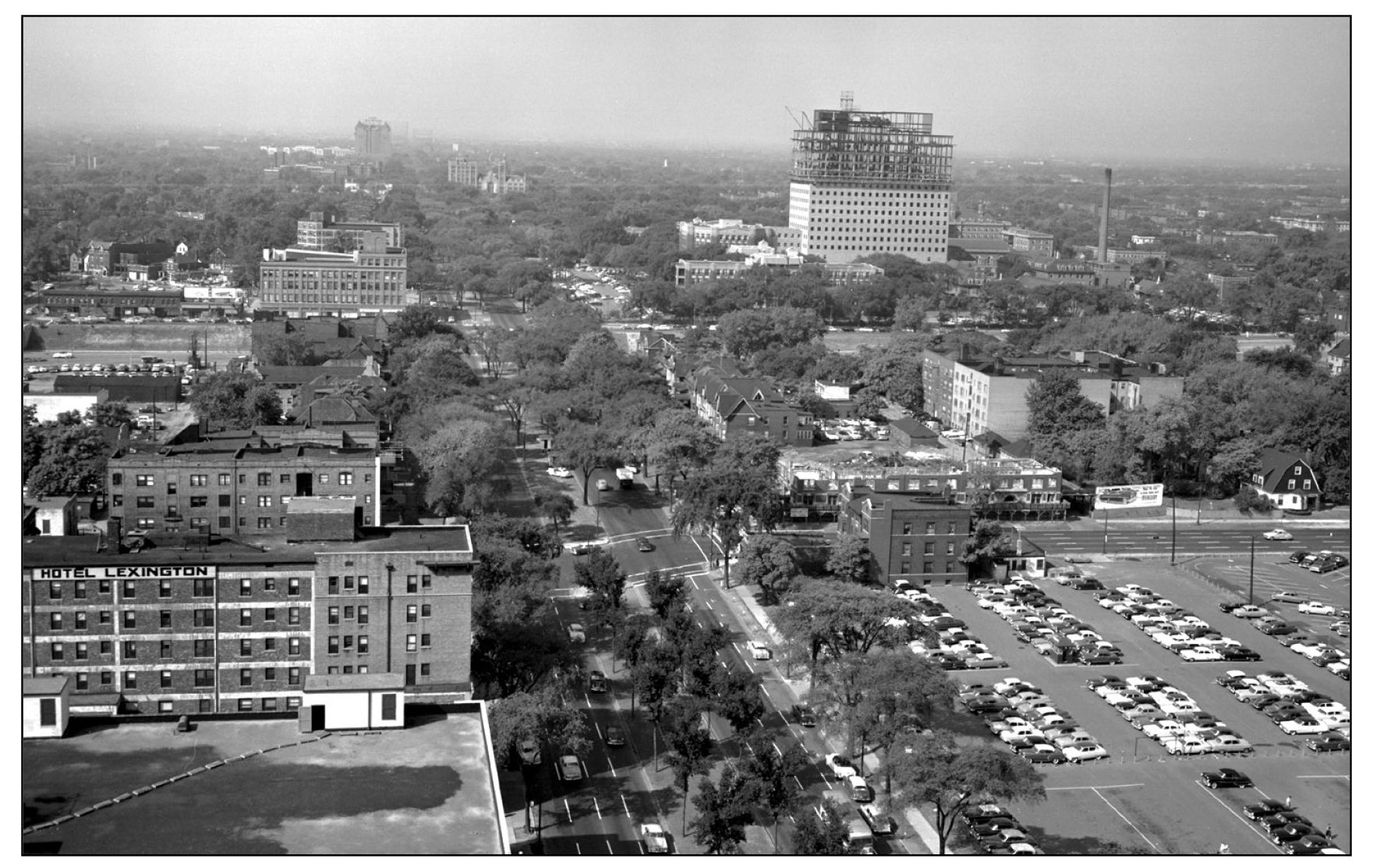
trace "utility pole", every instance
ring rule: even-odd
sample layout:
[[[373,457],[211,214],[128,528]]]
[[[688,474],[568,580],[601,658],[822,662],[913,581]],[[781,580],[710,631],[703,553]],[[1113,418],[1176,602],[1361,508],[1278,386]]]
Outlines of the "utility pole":
[[[1107,546],[1109,538],[1109,509],[1103,510],[1105,523],[1103,532],[1102,547],[1102,553],[1104,556],[1107,552]]]
[[[1172,530],[1170,560],[1170,566],[1176,566],[1176,561],[1177,522],[1176,519],[1177,515],[1176,510],[1176,489],[1172,494]]]
[[[1251,534],[1249,573],[1249,585],[1248,604],[1253,606],[1254,600],[1254,561],[1255,535]]]

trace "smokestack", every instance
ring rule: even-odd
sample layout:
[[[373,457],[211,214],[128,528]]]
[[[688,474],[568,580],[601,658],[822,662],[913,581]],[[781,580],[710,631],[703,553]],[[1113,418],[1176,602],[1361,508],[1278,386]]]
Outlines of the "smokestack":
[[[1107,240],[1111,193],[1112,168],[1105,168],[1105,186],[1100,223],[1098,252],[1097,257],[1098,261],[1104,264],[1107,260]]]

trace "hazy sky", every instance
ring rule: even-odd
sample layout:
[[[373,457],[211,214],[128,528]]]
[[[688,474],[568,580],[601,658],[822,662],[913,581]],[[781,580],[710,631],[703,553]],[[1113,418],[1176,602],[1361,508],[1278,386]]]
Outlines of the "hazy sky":
[[[452,139],[523,138],[788,147],[794,114],[838,106],[840,90],[853,90],[858,109],[933,112],[937,133],[952,134],[958,153],[1036,154],[1096,158],[1185,158],[1349,164],[1351,149],[1351,27],[1345,18],[796,18],[436,18],[29,18],[23,22],[23,114],[26,127],[75,120],[121,126],[176,123],[254,134],[274,132],[308,141],[349,138],[354,122],[369,115]]]

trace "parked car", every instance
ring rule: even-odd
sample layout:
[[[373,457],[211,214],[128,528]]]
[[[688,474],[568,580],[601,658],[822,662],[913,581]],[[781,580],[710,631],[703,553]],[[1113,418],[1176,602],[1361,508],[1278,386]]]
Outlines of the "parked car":
[[[1105,759],[1109,755],[1104,748],[1095,742],[1087,742],[1067,746],[1063,748],[1063,754],[1066,760],[1071,763],[1081,763],[1087,760]]]
[[[1349,739],[1340,734],[1331,732],[1316,737],[1307,741],[1307,748],[1316,752],[1347,751],[1351,750],[1351,744]]]
[[[570,468],[561,466],[550,466],[546,471],[548,475],[561,478],[568,478],[573,477],[573,472]]]
[[[1208,742],[1211,751],[1218,753],[1248,753],[1253,752],[1253,747],[1247,740],[1232,734],[1221,733],[1214,736]]]
[[[749,641],[747,647],[751,655],[754,660],[766,660],[771,659],[772,655],[771,649],[765,644],[759,641]]]
[[[798,724],[804,727],[812,727],[816,725],[817,720],[814,711],[806,705],[799,704],[793,706],[791,710],[791,714],[794,721]]]
[[[1295,633],[1298,630],[1291,624],[1281,620],[1273,620],[1264,623],[1258,626],[1258,630],[1266,634],[1275,636]]]
[[[1285,733],[1293,735],[1318,734],[1328,731],[1328,726],[1324,723],[1316,720],[1307,715],[1300,716],[1287,719],[1278,723],[1279,728]]]
[[[1066,758],[1061,750],[1051,744],[1045,743],[1037,743],[1025,748],[1016,749],[1017,754],[1031,763],[1039,763],[1060,764],[1066,761]]]
[[[656,823],[645,823],[640,827],[641,839],[648,854],[669,854],[669,844],[667,836],[662,826]]]
[[[1293,539],[1292,534],[1286,530],[1281,528],[1276,528],[1262,534],[1264,538],[1270,540],[1276,540],[1289,541]]]
[[[1343,567],[1349,564],[1349,560],[1341,555],[1335,554],[1321,558],[1307,566],[1308,570],[1317,573],[1326,573]]]
[[[1274,602],[1299,604],[1304,601],[1303,597],[1295,592],[1287,591],[1280,591],[1273,594],[1269,599]]]
[[[1268,611],[1258,606],[1245,604],[1236,607],[1230,610],[1231,615],[1240,618],[1249,619],[1253,619],[1268,615]]]
[[[1209,788],[1231,787],[1252,787],[1253,783],[1248,776],[1231,768],[1221,768],[1213,771],[1206,771],[1201,774],[1201,781]]]
[[[608,746],[614,747],[623,746],[625,743],[625,733],[623,729],[616,725],[607,725],[605,732],[605,741]]]
[[[1295,808],[1281,800],[1271,799],[1262,800],[1256,803],[1249,804],[1243,807],[1243,813],[1251,820],[1257,820],[1267,816],[1279,814],[1292,814]]]
[[[588,681],[588,690],[593,693],[605,693],[607,689],[606,677],[601,671],[593,671],[589,674]]]
[[[601,478],[596,480],[596,489],[599,491],[608,491],[612,489],[607,479]]]
[[[655,548],[653,544],[646,538],[639,538],[636,542],[636,549],[640,552],[652,552]]]
[[[583,772],[581,763],[577,756],[569,754],[559,758],[557,764],[558,774],[563,781],[580,781],[583,777]]]
[[[1298,611],[1305,614],[1330,616],[1336,612],[1336,608],[1330,604],[1314,601],[1302,602],[1298,607]]]
[[[1262,657],[1259,653],[1247,647],[1241,645],[1239,646],[1225,646],[1217,649],[1223,659],[1227,661],[1261,661]]]
[[[837,778],[842,779],[857,775],[857,772],[851,761],[846,757],[838,753],[826,754],[825,762]]]
[[[1208,647],[1192,647],[1183,649],[1179,652],[1179,656],[1182,660],[1191,662],[1212,661],[1217,661],[1224,660],[1224,656],[1215,650]]]
[[[568,633],[570,642],[575,643],[585,643],[586,639],[585,631],[582,624],[573,622],[568,627]]]

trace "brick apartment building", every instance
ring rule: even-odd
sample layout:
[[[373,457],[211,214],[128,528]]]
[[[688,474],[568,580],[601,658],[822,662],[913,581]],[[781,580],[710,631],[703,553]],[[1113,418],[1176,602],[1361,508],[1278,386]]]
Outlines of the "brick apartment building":
[[[842,486],[838,528],[841,534],[865,539],[870,553],[870,578],[882,586],[889,586],[896,579],[903,578],[917,585],[928,585],[935,582],[947,583],[966,575],[966,567],[959,561],[963,543],[971,533],[972,520],[969,505],[955,502],[951,497],[914,491],[874,490],[859,483],[850,482]]]
[[[301,522],[316,529],[295,540],[280,538],[250,546],[226,538],[201,545],[122,547],[115,535],[25,539],[22,550],[22,664],[25,677],[67,676],[70,680],[73,715],[256,713],[293,710],[301,705],[307,675],[400,673],[408,696],[444,702],[469,698],[473,551],[467,526],[368,529],[355,539],[349,513],[331,521],[329,508],[296,507],[323,519]]]

